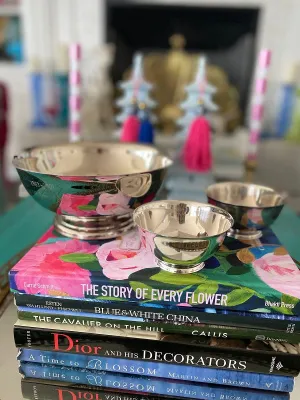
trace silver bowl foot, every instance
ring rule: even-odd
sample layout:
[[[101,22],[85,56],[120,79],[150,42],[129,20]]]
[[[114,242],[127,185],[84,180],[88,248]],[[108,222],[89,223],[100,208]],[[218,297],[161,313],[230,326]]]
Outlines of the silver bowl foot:
[[[249,241],[258,239],[262,237],[262,232],[258,230],[246,230],[230,229],[227,234],[228,236],[236,239],[239,240]]]
[[[114,216],[104,216],[82,217],[77,217],[57,214],[55,218],[54,225],[57,232],[67,237],[83,240],[99,240],[112,239],[125,234],[132,229],[134,226],[131,213],[126,215]]]
[[[176,274],[190,274],[198,271],[204,268],[206,263],[202,262],[198,264],[189,266],[179,265],[160,260],[161,259],[156,258],[156,263],[158,267],[165,271]]]

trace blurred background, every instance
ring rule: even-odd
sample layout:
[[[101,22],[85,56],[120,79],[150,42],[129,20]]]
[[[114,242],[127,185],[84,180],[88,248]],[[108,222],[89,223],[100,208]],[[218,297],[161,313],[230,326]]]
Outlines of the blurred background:
[[[184,133],[180,132],[176,121],[182,117],[181,103],[186,97],[185,87],[195,79],[199,56],[207,56],[207,79],[217,89],[213,99],[219,108],[210,118],[213,137],[213,180],[250,180],[267,185],[288,193],[288,203],[300,214],[300,47],[299,0],[37,0],[0,0],[0,188],[0,213],[12,207],[19,199],[19,180],[10,160],[23,149],[33,146],[67,141],[69,113],[68,101],[69,45],[75,42],[80,44],[82,51],[80,68],[82,76],[81,94],[82,100],[81,114],[82,136],[84,140],[118,140],[119,133],[117,100],[122,94],[118,82],[127,80],[131,76],[133,57],[138,53],[143,55],[143,71],[145,79],[154,86],[150,96],[156,103],[153,113],[155,124],[155,145],[174,155],[184,143]],[[256,62],[260,48],[269,48],[273,54],[269,70],[261,133],[255,166],[246,163],[249,150],[249,134]]]

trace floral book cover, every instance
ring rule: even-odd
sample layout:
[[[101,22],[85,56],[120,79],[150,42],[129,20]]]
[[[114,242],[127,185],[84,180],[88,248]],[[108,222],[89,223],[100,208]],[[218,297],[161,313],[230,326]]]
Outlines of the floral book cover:
[[[40,296],[65,297],[87,301],[96,300],[103,302],[130,302],[144,306],[164,307],[166,305],[178,305],[200,309],[207,308],[249,311],[265,313],[269,312],[290,315],[300,315],[300,265],[290,257],[271,230],[265,231],[262,238],[253,242],[243,242],[230,238],[226,239],[219,252],[205,262],[205,268],[196,273],[185,275],[178,275],[165,272],[156,267],[152,249],[148,247],[145,237],[139,237],[136,231],[118,239],[93,242],[83,241],[62,237],[51,227],[29,252],[10,270],[10,285],[13,293],[23,293]]]

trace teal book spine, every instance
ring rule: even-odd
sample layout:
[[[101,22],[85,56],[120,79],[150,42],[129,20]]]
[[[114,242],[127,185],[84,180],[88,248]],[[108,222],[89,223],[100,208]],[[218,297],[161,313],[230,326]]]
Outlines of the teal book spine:
[[[63,128],[68,126],[69,116],[69,88],[68,73],[55,73],[54,78],[57,90],[58,106],[58,111],[55,117],[55,125]]]

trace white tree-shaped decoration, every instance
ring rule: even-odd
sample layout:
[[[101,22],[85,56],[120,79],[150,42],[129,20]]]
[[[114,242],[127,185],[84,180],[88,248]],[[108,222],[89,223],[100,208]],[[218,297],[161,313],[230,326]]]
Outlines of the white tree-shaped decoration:
[[[123,124],[127,117],[135,112],[143,112],[147,111],[149,116],[152,121],[154,120],[154,116],[152,115],[151,110],[156,106],[156,102],[149,97],[149,94],[152,89],[153,85],[148,82],[144,79],[143,68],[143,56],[139,53],[134,56],[133,63],[133,67],[132,76],[130,80],[124,81],[119,82],[118,87],[120,87],[124,92],[123,96],[116,101],[116,105],[121,109],[121,112],[116,116],[116,120],[118,124]]]
[[[195,81],[190,84],[186,86],[185,90],[187,93],[187,97],[181,104],[181,108],[184,112],[184,115],[178,119],[177,123],[180,127],[179,135],[186,137],[187,132],[190,125],[194,119],[198,116],[217,111],[218,107],[212,100],[212,96],[217,92],[216,88],[207,82],[206,75],[206,57],[200,57],[199,59],[197,71]]]

